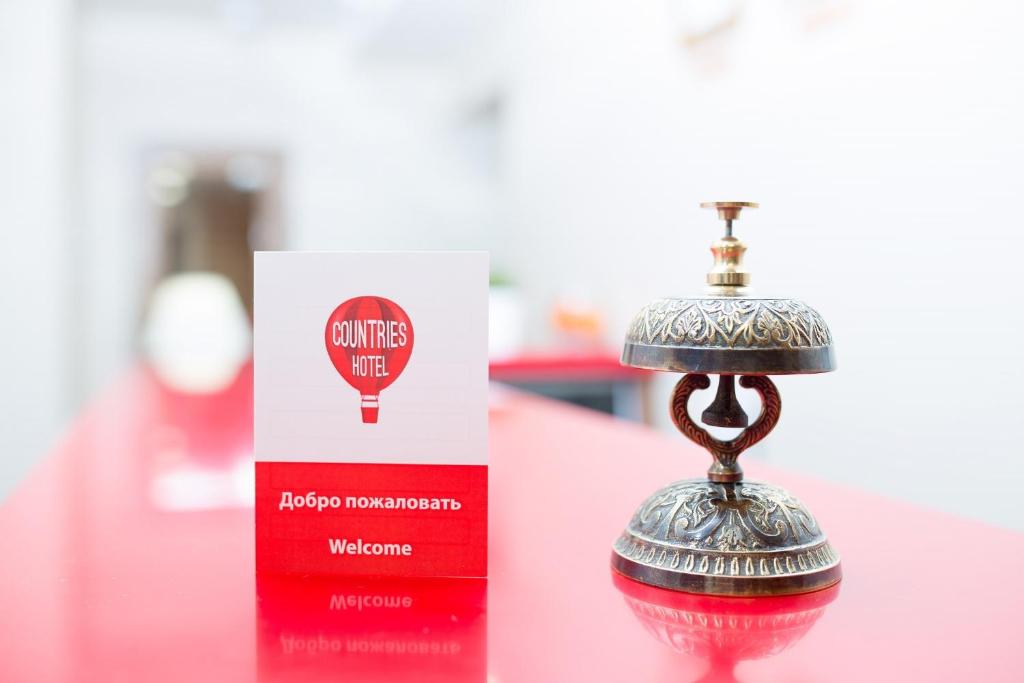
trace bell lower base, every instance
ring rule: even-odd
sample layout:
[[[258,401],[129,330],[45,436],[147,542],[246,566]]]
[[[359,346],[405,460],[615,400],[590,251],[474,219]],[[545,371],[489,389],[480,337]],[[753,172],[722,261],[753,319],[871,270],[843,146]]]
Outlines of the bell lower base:
[[[666,589],[691,593],[722,596],[747,597],[789,595],[817,591],[838,583],[842,575],[840,563],[805,573],[764,577],[723,575],[695,573],[654,566],[628,558],[613,550],[611,559],[612,569],[630,579],[649,585]]]
[[[779,486],[757,482],[723,483],[694,479],[677,482],[657,491],[644,501],[614,544],[611,559],[612,567],[624,576],[649,585],[672,590],[723,596],[764,596],[798,594],[823,589],[841,580],[840,558],[805,506]]]

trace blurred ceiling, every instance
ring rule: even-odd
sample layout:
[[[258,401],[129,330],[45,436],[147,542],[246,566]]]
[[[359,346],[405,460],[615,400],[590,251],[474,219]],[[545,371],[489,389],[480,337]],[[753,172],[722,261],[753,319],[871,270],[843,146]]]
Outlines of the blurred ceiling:
[[[332,25],[337,27],[340,39],[357,38],[360,57],[383,60],[443,62],[460,60],[479,47],[495,24],[497,3],[492,0],[304,0],[300,2],[285,0],[79,0],[83,15],[153,15],[222,23],[235,31],[256,33],[272,30],[292,30],[306,27],[320,29]]]

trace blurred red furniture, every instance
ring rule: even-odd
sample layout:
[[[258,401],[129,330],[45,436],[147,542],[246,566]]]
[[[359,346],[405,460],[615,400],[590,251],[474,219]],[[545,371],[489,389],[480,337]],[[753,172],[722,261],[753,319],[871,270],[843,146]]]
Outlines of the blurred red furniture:
[[[507,392],[492,405],[491,535],[490,580],[365,581],[254,577],[252,510],[246,505],[251,479],[251,374],[246,370],[231,387],[216,396],[177,395],[142,369],[116,387],[83,414],[56,449],[0,508],[0,681],[38,683],[53,681],[478,681],[482,682],[743,680],[748,681],[1020,681],[1017,653],[1024,593],[1012,572],[1024,561],[1024,536],[748,462],[748,475],[789,485],[817,512],[843,557],[845,577],[837,589],[781,600],[732,600],[668,593],[612,576],[608,566],[610,545],[640,498],[673,478],[702,472],[707,458],[677,438],[570,406]]]

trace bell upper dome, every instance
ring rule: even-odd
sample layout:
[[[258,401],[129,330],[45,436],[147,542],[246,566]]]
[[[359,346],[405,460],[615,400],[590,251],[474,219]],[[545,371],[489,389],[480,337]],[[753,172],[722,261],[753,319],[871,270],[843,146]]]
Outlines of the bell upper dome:
[[[691,298],[662,298],[649,303],[634,317],[628,329],[622,355],[622,364],[648,369],[713,374],[793,374],[827,372],[835,369],[832,335],[820,313],[797,299],[759,298],[739,296],[707,296]]]

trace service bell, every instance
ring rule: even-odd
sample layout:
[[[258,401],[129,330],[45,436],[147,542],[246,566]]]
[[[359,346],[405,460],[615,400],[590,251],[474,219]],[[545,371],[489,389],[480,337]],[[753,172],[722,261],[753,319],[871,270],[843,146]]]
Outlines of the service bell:
[[[821,373],[836,369],[831,334],[821,315],[798,299],[755,297],[749,289],[750,276],[741,263],[747,246],[732,234],[732,226],[743,208],[757,208],[750,202],[711,202],[700,206],[715,209],[725,222],[725,235],[711,245],[715,263],[707,276],[708,291],[701,297],[655,299],[634,317],[626,336],[621,363],[639,368],[686,373],[678,383],[669,404],[673,422],[685,436],[711,452],[713,462],[705,478],[680,481],[659,490],[642,503],[613,547],[612,565],[621,574],[644,583],[677,590],[722,595],[775,595],[811,591],[836,583],[841,577],[840,560],[815,520],[802,503],[781,488],[766,483],[745,481],[737,456],[768,435],[780,417],[780,394],[768,375]],[[709,374],[718,376],[716,397],[700,418],[705,425],[744,429],[731,440],[717,439],[693,421],[686,406],[693,391],[710,388]],[[741,387],[755,390],[761,398],[760,415],[751,423],[736,398],[736,376]]]

